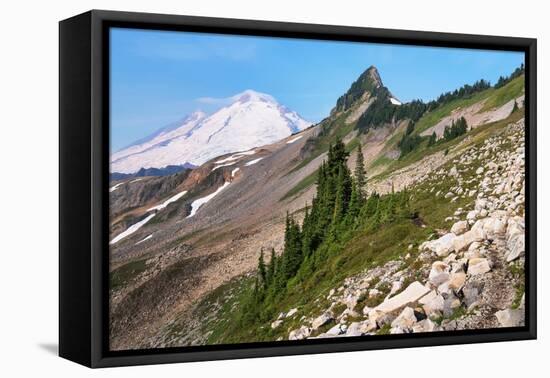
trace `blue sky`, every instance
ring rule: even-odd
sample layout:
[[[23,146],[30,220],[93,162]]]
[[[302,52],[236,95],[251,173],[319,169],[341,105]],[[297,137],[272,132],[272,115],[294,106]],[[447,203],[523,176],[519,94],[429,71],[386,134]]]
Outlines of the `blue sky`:
[[[328,115],[336,100],[366,68],[373,64],[377,67],[384,83],[399,100],[405,102],[415,99],[432,100],[442,93],[483,78],[494,83],[500,75],[508,75],[524,61],[523,53],[342,42],[189,33],[115,28],[111,30],[111,149],[115,151],[199,109],[210,113],[227,103],[227,98],[248,89],[270,94],[280,102],[310,121],[318,121]]]

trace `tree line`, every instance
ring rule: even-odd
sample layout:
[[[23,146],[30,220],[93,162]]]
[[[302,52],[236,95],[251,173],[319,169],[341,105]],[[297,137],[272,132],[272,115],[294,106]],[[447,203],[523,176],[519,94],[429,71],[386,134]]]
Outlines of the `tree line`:
[[[397,144],[400,150],[400,158],[402,158],[419,147],[425,139],[429,139],[426,145],[427,148],[434,146],[438,141],[435,131],[428,137],[423,137],[418,134],[413,134],[416,124],[414,121],[410,121],[408,124],[404,134]],[[468,130],[468,125],[466,120],[463,116],[458,119],[452,121],[451,125],[445,127],[441,141],[446,142],[465,134]]]
[[[285,294],[289,287],[305,280],[324,264],[330,256],[337,255],[342,249],[346,241],[359,229],[366,230],[374,228],[402,217],[410,217],[409,194],[407,190],[382,196],[375,193],[367,194],[367,176],[364,165],[364,159],[359,145],[353,174],[346,164],[349,156],[342,141],[338,140],[329,146],[327,160],[322,163],[318,173],[316,194],[313,199],[311,205],[306,205],[301,226],[292,214],[286,214],[283,252],[279,256],[271,248],[269,262],[262,249],[259,257],[257,273],[252,291],[244,306],[241,317],[241,327],[257,322],[264,322],[273,318],[273,308]]]
[[[363,113],[359,118],[357,122],[357,128],[365,132],[370,128],[380,126],[389,123],[407,119],[415,122],[419,120],[425,113],[454,100],[468,98],[475,94],[492,87],[489,82],[483,79],[476,82],[472,85],[467,84],[451,92],[447,92],[442,94],[435,100],[425,103],[421,100],[416,100],[400,105],[393,105],[390,100],[391,95],[388,89],[384,87],[378,88],[376,92],[376,98],[370,106],[368,111]]]
[[[514,79],[524,74],[525,70],[523,62],[519,67],[514,70],[509,76],[500,76],[495,85],[495,88],[499,88],[502,87]]]

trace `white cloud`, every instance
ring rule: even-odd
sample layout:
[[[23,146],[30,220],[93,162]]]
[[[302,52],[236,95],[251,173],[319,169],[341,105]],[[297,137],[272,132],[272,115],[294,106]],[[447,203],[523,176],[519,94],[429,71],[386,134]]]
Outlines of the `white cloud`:
[[[195,100],[195,101],[201,104],[213,105],[222,106],[227,105],[233,102],[233,97],[220,98],[210,97],[200,97]]]

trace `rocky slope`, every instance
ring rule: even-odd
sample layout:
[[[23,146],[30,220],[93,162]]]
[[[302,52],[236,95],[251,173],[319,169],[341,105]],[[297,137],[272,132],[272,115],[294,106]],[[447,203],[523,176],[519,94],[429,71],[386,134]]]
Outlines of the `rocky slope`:
[[[446,219],[453,226],[417,246],[409,245],[402,260],[395,260],[346,279],[342,285],[329,291],[321,300],[329,305],[316,316],[301,314],[299,308],[289,309],[270,324],[271,328],[284,327],[286,319],[301,316],[300,327],[289,330],[288,340],[348,336],[373,335],[383,333],[408,333],[520,326],[524,325],[524,277],[525,229],[524,206],[525,176],[524,123],[520,121],[508,126],[500,135],[489,138],[479,147],[471,147],[450,162],[450,169],[439,169],[429,173],[420,190],[429,192],[453,202],[459,199],[472,199],[469,207],[459,208]],[[440,182],[450,182],[453,186],[446,192],[439,190]]]

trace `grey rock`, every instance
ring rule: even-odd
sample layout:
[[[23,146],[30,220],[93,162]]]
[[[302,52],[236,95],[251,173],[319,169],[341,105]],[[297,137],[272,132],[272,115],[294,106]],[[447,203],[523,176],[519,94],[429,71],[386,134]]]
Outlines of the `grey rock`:
[[[291,331],[289,335],[289,340],[302,340],[308,337],[311,333],[311,329],[305,326],[302,326],[301,328]]]
[[[425,313],[429,316],[435,313],[442,312],[444,308],[444,305],[445,301],[442,295],[438,294],[437,295],[434,290],[434,295],[430,297],[431,298],[425,300],[422,307]]]
[[[441,261],[437,261],[432,264],[428,279],[430,283],[436,287],[440,285],[449,280],[449,265]]]
[[[474,304],[478,302],[483,288],[483,284],[479,283],[468,282],[462,290],[463,300],[464,303],[468,308]]]
[[[507,309],[496,312],[495,315],[501,327],[517,327],[525,325],[525,313],[523,309]]]
[[[505,255],[507,263],[513,261],[517,259],[525,254],[525,234],[515,234],[508,239],[507,244],[507,251]]]
[[[320,327],[328,323],[333,320],[333,316],[330,312],[326,312],[321,315],[312,321],[312,330],[316,330]]]
[[[362,326],[361,322],[354,322],[350,324],[346,331],[346,336],[354,337],[355,336],[361,336],[365,333],[361,330]]]
[[[422,320],[414,325],[413,324],[412,331],[415,333],[429,332],[433,332],[438,330],[438,326],[431,320],[428,318],[423,320]]]
[[[444,300],[443,313],[444,316],[447,317],[451,316],[457,308],[461,306],[461,302],[460,301],[456,296],[451,294]]]
[[[344,333],[345,332],[345,328],[340,324],[338,324],[334,326],[327,331],[326,334],[331,335],[339,335]]]

